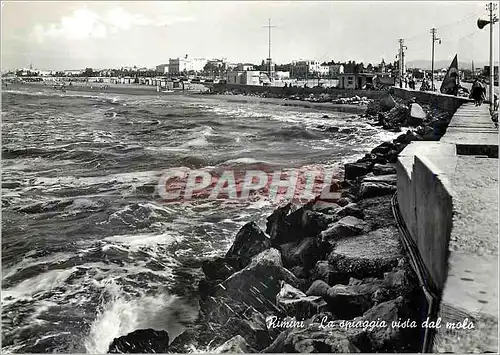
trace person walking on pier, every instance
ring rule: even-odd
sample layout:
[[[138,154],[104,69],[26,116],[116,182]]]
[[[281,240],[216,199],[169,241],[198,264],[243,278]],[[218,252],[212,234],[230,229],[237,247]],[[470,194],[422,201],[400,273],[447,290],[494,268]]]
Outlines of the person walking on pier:
[[[484,95],[485,89],[480,81],[476,78],[473,83],[472,85],[471,96],[474,100],[475,102],[475,106],[479,106],[482,104]]]

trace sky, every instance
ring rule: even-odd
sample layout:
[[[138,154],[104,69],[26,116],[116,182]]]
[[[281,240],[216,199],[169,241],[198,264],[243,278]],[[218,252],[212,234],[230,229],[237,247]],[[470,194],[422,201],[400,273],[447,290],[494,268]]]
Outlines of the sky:
[[[158,2],[141,1],[36,2],[4,1],[2,5],[1,37],[2,70],[26,67],[31,63],[38,69],[118,68],[124,66],[153,67],[188,53],[190,57],[226,58],[231,62],[244,62],[259,63],[268,56],[268,19],[274,26],[271,35],[273,60],[278,63],[286,63],[292,60],[305,59],[345,61],[352,60],[365,63],[380,63],[383,57],[386,62],[394,61],[398,50],[398,38],[405,39],[407,61],[431,59],[431,28],[435,27],[442,44],[435,43],[435,60],[451,61],[457,52],[459,63],[474,61],[486,63],[489,59],[489,25],[480,31],[476,24],[478,17],[488,19],[485,2],[447,1],[402,2],[398,1],[377,2],[373,1],[321,1],[317,2],[283,1],[266,2],[262,1],[166,1]],[[494,43],[498,44],[498,23],[494,26],[495,38]]]

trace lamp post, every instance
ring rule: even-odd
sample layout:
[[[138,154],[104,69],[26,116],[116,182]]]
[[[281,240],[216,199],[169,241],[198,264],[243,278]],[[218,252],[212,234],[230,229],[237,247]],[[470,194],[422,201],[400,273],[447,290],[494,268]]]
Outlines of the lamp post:
[[[441,39],[436,37],[437,32],[437,28],[433,28],[429,31],[432,35],[432,51],[431,70],[431,81],[432,79],[431,85],[431,89],[434,93],[435,90],[434,79],[434,50],[435,42],[438,41],[440,45],[441,43]]]

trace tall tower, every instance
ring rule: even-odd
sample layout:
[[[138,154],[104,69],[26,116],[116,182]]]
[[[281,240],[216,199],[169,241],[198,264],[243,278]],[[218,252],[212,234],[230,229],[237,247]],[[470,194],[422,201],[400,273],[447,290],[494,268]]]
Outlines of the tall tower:
[[[277,26],[272,26],[271,24],[271,20],[269,17],[268,25],[262,27],[267,27],[268,29],[268,56],[267,60],[268,68],[268,75],[270,80],[272,80],[273,74],[273,67],[271,55],[271,28]]]

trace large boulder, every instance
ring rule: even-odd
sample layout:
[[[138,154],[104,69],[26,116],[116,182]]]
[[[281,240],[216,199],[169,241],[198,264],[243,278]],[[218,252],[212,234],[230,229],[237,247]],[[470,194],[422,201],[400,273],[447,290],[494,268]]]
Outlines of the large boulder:
[[[286,205],[278,208],[267,218],[266,228],[266,232],[271,238],[272,245],[277,245],[286,243],[295,240],[288,240],[284,237],[289,233],[290,227],[286,220],[286,218],[291,212],[292,205],[290,203]]]
[[[368,223],[375,229],[390,226],[396,226],[397,224],[394,218],[391,205],[391,195],[385,195],[385,196],[369,198],[365,198],[357,202],[364,213],[364,221]]]
[[[232,274],[237,271],[237,270],[228,259],[219,257],[215,257],[215,258],[203,261],[202,264],[202,269],[205,275],[207,280],[224,280]]]
[[[365,234],[349,238],[345,238],[337,241],[335,248],[329,255],[328,260],[340,273],[350,274],[353,277],[359,278],[374,277],[382,277],[384,273],[389,271],[398,265],[399,258],[403,257],[399,238],[399,232],[397,228],[393,227],[384,227]]]
[[[389,95],[384,96],[379,102],[380,109],[383,111],[388,111],[395,107],[396,107],[397,104],[393,97],[389,94]]]
[[[326,228],[331,220],[328,216],[323,213],[313,210],[317,201],[313,201],[293,211],[290,204],[275,210],[272,215],[267,218],[266,232],[270,235],[271,243],[274,247],[287,243],[299,241],[305,238],[313,237]]]
[[[388,153],[391,149],[394,149],[394,144],[391,142],[383,142],[378,146],[373,149],[372,149],[371,153],[374,154],[384,154]]]
[[[329,286],[325,281],[321,280],[315,280],[311,285],[307,291],[306,294],[308,296],[319,296],[323,297],[328,294],[327,293],[330,288],[330,284]]]
[[[410,113],[408,121],[408,124],[415,127],[421,125],[426,118],[426,114],[422,107],[417,103],[412,103],[410,107]]]
[[[362,179],[362,183],[383,183],[391,185],[397,185],[397,175],[395,174],[379,175],[375,175],[370,173]]]
[[[359,316],[372,307],[373,303],[373,294],[384,286],[382,281],[376,281],[367,283],[355,285],[340,285],[342,284],[335,285],[329,289],[325,298],[328,303],[332,306],[332,310],[335,315],[342,319],[351,319],[357,316]]]
[[[362,220],[352,216],[346,216],[341,219],[333,224],[326,230],[320,233],[322,241],[337,240],[342,238],[354,236],[369,231],[370,227],[367,223]]]
[[[108,353],[166,353],[168,350],[169,337],[167,331],[159,331],[151,329],[140,329],[118,338],[115,338],[109,347]]]
[[[375,164],[372,170],[374,175],[378,176],[381,175],[389,175],[396,174],[396,169],[394,165],[395,164]]]
[[[397,189],[393,184],[389,184],[385,182],[364,182],[360,184],[359,195],[360,198],[366,198],[382,196],[394,193]]]
[[[284,262],[285,266],[302,266],[306,272],[314,267],[316,261],[325,257],[327,251],[322,247],[317,239],[313,237],[309,237],[304,239],[287,251],[285,248],[287,255],[286,260],[284,257]],[[288,243],[286,246],[290,246]]]
[[[359,348],[355,345],[362,336],[362,331],[356,329],[350,330],[338,329],[338,324],[328,328],[320,327],[322,326],[316,323],[305,327],[292,328],[282,332],[272,344],[262,352],[266,353],[355,353],[360,352]]]
[[[336,217],[342,218],[347,216],[351,216],[355,217],[359,219],[363,219],[364,217],[364,213],[357,203],[349,203],[343,207],[335,213]]]
[[[309,318],[313,315],[321,312],[326,311],[327,304],[321,296],[307,296],[301,291],[283,282],[282,283],[282,288],[276,298],[276,303],[279,308],[283,309],[286,314],[293,317],[298,320],[303,320]]]
[[[311,280],[321,280],[328,284],[328,285],[332,285],[340,283],[347,283],[349,280],[349,275],[338,270],[335,265],[330,264],[327,260],[323,260],[317,262],[311,274]]]
[[[344,176],[346,180],[354,180],[361,176],[368,174],[371,171],[373,164],[371,161],[364,161],[366,162],[347,163],[344,167],[345,176]]]
[[[280,281],[284,281],[296,288],[300,288],[301,282],[288,270],[283,267],[280,251],[272,248],[262,252],[254,257],[247,267],[235,273],[218,285],[214,293],[215,298],[222,297],[231,298],[254,308],[264,314],[271,312],[276,311],[275,300],[277,295],[281,288]]]
[[[209,343],[216,346],[221,344],[230,337],[237,335],[242,335],[250,346],[258,350],[269,345],[272,337],[266,325],[266,317],[260,312],[250,305],[242,301],[226,297],[217,296],[210,298],[201,303],[201,316],[199,320],[202,326],[202,329],[186,340],[191,343],[196,340],[200,346],[205,346]],[[282,313],[278,312],[278,308],[273,305],[268,307],[281,315]],[[179,347],[177,343],[175,348],[177,351]]]
[[[370,347],[373,352],[417,352],[421,350],[417,347],[420,345],[419,336],[420,331],[419,322],[414,319],[408,318],[411,314],[408,308],[408,304],[400,295],[398,298],[378,304],[363,314],[363,316],[355,319],[365,321],[386,321],[387,327],[376,327],[371,331],[366,333],[369,340]],[[416,322],[415,328],[405,327],[392,327],[392,322],[403,322],[409,319]]]
[[[243,226],[237,234],[233,243],[233,244],[226,254],[226,259],[232,259],[236,260],[236,266],[240,269],[249,264],[251,258],[261,252],[269,248],[271,243],[269,238],[262,232],[255,222],[249,222]]]
[[[251,347],[241,335],[236,335],[214,350],[214,353],[253,353],[257,351]]]

